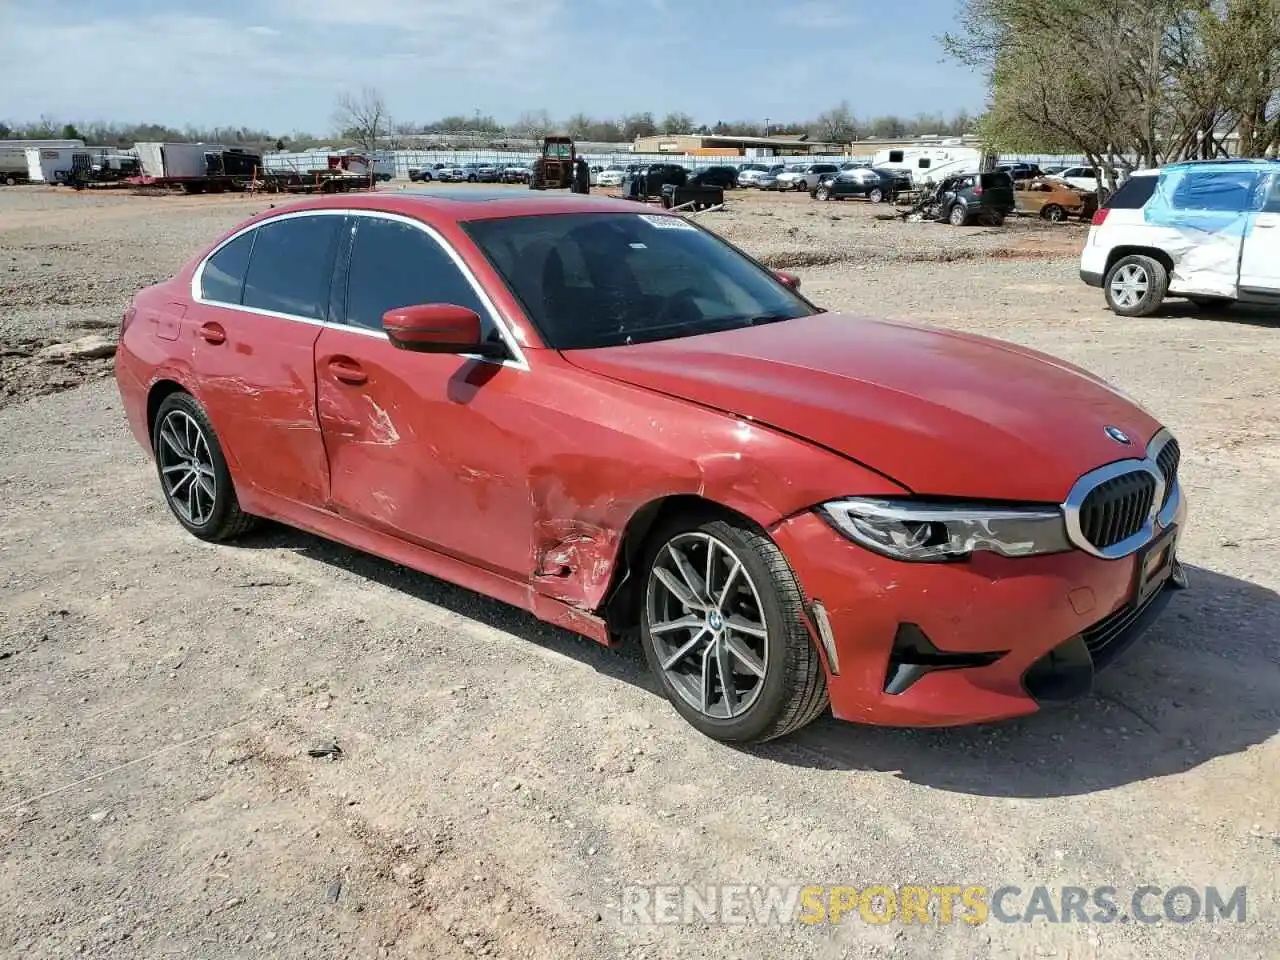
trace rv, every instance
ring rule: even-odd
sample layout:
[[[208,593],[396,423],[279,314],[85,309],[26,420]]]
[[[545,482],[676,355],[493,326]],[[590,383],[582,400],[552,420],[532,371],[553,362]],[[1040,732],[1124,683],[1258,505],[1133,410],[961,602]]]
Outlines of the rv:
[[[875,155],[871,166],[908,172],[917,186],[938,182],[947,177],[980,171],[982,162],[982,151],[976,148],[957,145],[940,145],[900,147],[880,150]]]

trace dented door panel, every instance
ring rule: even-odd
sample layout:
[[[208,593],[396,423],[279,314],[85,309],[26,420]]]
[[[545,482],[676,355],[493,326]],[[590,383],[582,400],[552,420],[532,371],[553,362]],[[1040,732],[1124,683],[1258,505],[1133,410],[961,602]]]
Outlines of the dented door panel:
[[[316,351],[320,419],[330,462],[334,509],[355,520],[532,585],[536,591],[585,609],[598,608],[609,587],[620,541],[629,520],[648,503],[672,495],[700,495],[768,524],[830,497],[858,493],[901,493],[901,487],[827,452],[745,421],[584,373],[550,350],[529,350],[530,370],[453,356],[403,352],[380,337],[329,327],[321,335]],[[334,361],[354,360],[367,378],[362,384],[341,383],[326,371]]]

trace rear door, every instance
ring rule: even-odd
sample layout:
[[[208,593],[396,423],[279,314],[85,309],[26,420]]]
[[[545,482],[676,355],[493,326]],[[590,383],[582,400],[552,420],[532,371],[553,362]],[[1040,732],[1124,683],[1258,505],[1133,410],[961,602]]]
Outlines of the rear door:
[[[1239,284],[1241,293],[1280,298],[1280,174],[1273,173],[1265,184],[1261,209],[1251,215],[1251,221],[1246,231],[1242,247]]]
[[[307,214],[275,218],[230,240],[206,260],[194,278],[195,303],[186,320],[193,332],[192,367],[198,378],[197,393],[233,463],[236,480],[268,493],[311,506],[321,506],[327,497],[327,464],[317,418],[313,351],[326,312],[336,236],[342,216]]]

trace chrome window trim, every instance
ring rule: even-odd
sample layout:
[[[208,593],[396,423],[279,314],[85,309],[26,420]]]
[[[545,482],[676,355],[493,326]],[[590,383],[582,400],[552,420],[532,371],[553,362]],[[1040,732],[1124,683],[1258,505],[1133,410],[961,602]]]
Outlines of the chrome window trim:
[[[200,261],[192,275],[189,291],[193,301],[200,304],[254,315],[286,320],[388,340],[385,332],[346,324],[207,299],[202,296],[202,278],[207,262],[229,243],[254,230],[279,221],[316,216],[373,217],[402,223],[423,231],[439,245],[465,278],[499,332],[512,357],[500,359],[486,357],[476,354],[456,354],[467,359],[529,371],[527,358],[520,344],[498,311],[492,300],[464,259],[436,229],[418,219],[387,211],[346,208],[322,208],[283,213],[249,224],[223,239]]]
[[[1181,511],[1181,488],[1176,476],[1168,502],[1163,505],[1166,483],[1156,458],[1173,437],[1167,428],[1161,428],[1148,443],[1145,457],[1116,461],[1086,473],[1075,482],[1061,506],[1066,524],[1068,538],[1073,545],[1087,553],[1103,559],[1121,559],[1142,548],[1173,522]],[[1156,485],[1151,509],[1141,529],[1133,535],[1105,549],[1096,548],[1084,535],[1080,522],[1080,510],[1085,499],[1099,484],[1131,472],[1146,472],[1155,478]]]

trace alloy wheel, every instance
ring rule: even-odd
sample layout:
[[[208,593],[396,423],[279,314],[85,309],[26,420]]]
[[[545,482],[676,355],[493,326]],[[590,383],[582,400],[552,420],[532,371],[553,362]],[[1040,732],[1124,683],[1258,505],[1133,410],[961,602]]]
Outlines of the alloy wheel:
[[[164,491],[172,506],[188,524],[199,527],[209,522],[216,505],[217,482],[214,464],[208,441],[198,422],[184,410],[170,410],[161,423],[156,453]]]
[[[878,188],[873,188],[870,192],[868,196],[869,201],[873,203],[880,203],[883,199],[883,192]]]
[[[1129,263],[1118,270],[1110,282],[1110,291],[1113,302],[1123,308],[1134,308],[1146,295],[1150,285],[1150,280],[1146,270],[1138,263]]]
[[[659,552],[652,565],[646,592],[646,623],[659,666],[671,687],[689,706],[708,718],[726,720],[739,717],[752,707],[761,693],[768,668],[768,631],[760,596],[745,565],[728,544],[706,533],[694,531],[674,536]]]

